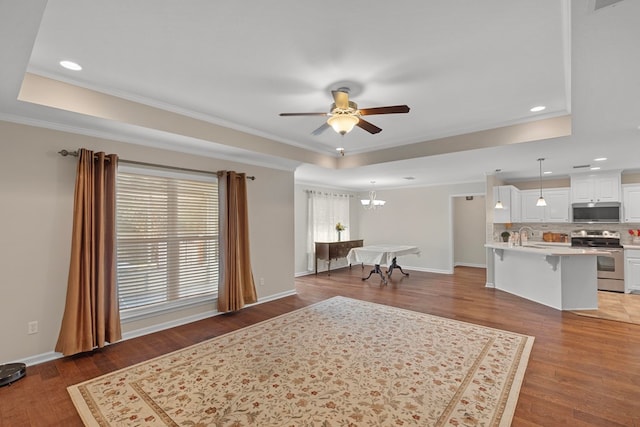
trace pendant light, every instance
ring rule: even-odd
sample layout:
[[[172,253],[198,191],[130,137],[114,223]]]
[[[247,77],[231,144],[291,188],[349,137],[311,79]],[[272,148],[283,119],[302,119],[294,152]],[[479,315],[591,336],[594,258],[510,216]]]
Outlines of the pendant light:
[[[547,204],[542,194],[542,162],[546,159],[544,158],[539,158],[538,161],[539,161],[540,169],[539,179],[540,183],[540,196],[538,200],[537,201],[536,206],[543,207],[547,205]]]
[[[501,187],[502,186],[498,185],[498,199],[494,207],[494,209],[504,209],[504,207],[501,201]],[[501,169],[496,169],[496,171],[495,169],[496,174],[495,176],[497,181],[498,177],[498,176],[501,171]]]

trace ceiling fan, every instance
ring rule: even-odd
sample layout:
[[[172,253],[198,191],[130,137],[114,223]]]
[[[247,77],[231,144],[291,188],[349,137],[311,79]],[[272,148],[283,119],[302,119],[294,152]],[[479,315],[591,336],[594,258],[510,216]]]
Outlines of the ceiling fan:
[[[329,117],[325,123],[311,133],[315,135],[319,135],[330,126],[338,133],[344,135],[349,132],[356,126],[372,134],[378,134],[382,129],[363,119],[362,116],[369,115],[403,113],[408,113],[410,109],[407,105],[401,105],[371,108],[359,109],[356,103],[349,100],[349,88],[341,87],[331,92],[334,100],[330,112],[324,113],[280,113],[280,116],[327,116]]]

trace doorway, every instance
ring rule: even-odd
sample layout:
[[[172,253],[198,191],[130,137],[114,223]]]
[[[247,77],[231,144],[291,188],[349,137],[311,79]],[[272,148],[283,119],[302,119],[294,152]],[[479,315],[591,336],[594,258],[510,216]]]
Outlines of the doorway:
[[[471,194],[473,195],[459,195],[452,197],[452,242],[453,250],[452,256],[453,260],[452,264],[454,268],[457,266],[464,266],[486,268],[485,232],[486,226],[486,214],[485,195]]]

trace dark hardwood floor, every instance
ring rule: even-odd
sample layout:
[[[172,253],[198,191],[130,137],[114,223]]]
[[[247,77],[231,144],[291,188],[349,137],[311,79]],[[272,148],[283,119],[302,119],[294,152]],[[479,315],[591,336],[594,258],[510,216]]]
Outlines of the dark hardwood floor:
[[[512,425],[519,426],[640,426],[640,325],[589,318],[555,310],[500,291],[485,288],[485,269],[457,267],[454,276],[412,271],[410,277],[401,278],[396,272],[388,286],[382,286],[377,278],[361,281],[361,268],[333,270],[330,277],[325,274],[306,276],[296,280],[297,295],[254,306],[233,314],[223,315],[116,344],[92,353],[66,358],[29,367],[25,378],[8,387],[0,387],[0,426],[76,426],[82,424],[66,391],[68,386],[305,306],[336,295],[340,295],[404,308],[534,336],[535,340]],[[371,327],[375,327],[377,319],[371,319]]]

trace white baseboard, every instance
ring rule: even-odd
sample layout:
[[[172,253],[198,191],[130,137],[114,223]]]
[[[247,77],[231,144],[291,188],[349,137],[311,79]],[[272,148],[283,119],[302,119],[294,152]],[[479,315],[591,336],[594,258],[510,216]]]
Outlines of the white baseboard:
[[[470,267],[477,268],[486,268],[486,264],[478,264],[461,262],[457,262],[453,265],[456,266]]]
[[[221,314],[215,310],[210,310],[205,312],[158,324],[124,333],[120,342],[145,335],[179,326],[201,320]],[[60,353],[51,351],[11,362],[12,363],[24,363],[28,366],[34,365],[58,359],[65,357]],[[247,307],[253,306],[285,297],[296,294],[296,290],[287,291],[271,295],[261,299],[257,302],[246,306]]]
[[[424,272],[428,272],[440,274],[453,274],[454,270],[438,269],[421,267],[403,266],[403,270],[411,270]],[[486,268],[486,264],[462,263],[455,263],[454,267],[461,266],[465,267],[480,268]],[[316,274],[314,271],[306,271],[302,272],[295,273],[295,277],[299,277]],[[319,273],[321,272],[319,269]]]
[[[123,334],[123,340],[126,340],[153,333],[201,320],[222,314],[216,310],[210,310],[198,314],[177,319],[128,332]],[[249,307],[261,304],[266,302],[271,301],[295,294],[295,290],[292,290],[283,292],[268,296],[255,303],[245,306]]]
[[[315,271],[304,271],[302,272],[296,272],[294,275],[294,277],[300,277],[315,274]]]
[[[450,275],[454,273],[453,270],[449,270],[437,269],[420,267],[404,266],[403,267],[404,270],[412,270],[424,272],[428,272],[442,274],[446,274]]]
[[[37,355],[32,356],[19,360],[14,361],[9,363],[23,363],[27,365],[27,366],[31,366],[50,361],[61,358],[63,357],[62,353],[52,351],[50,352],[44,353]]]
[[[290,290],[278,293],[265,297],[257,302],[253,304],[249,305],[251,306],[256,305],[267,302],[283,298],[289,296],[294,295],[297,293],[294,288]]]
[[[204,312],[189,316],[157,324],[123,333],[122,340],[123,341],[138,337],[157,332],[175,327],[194,322],[221,314],[215,310],[209,310]]]

